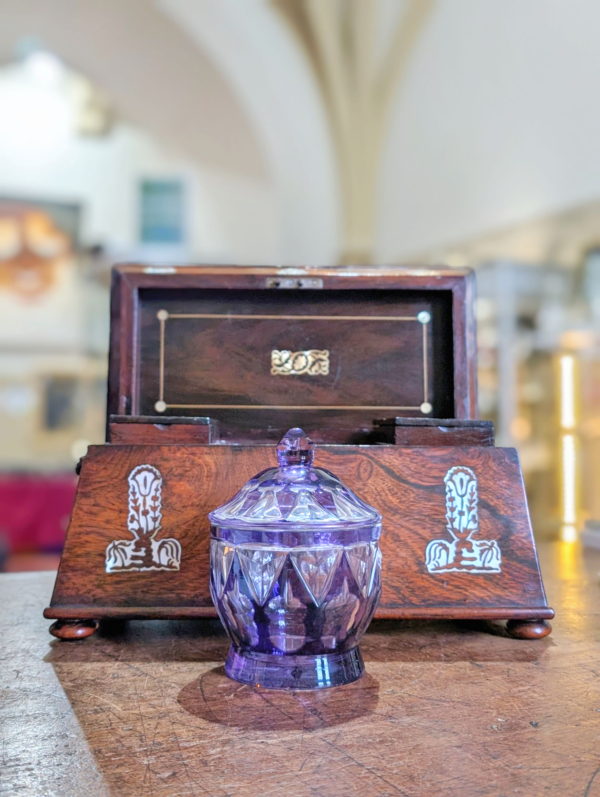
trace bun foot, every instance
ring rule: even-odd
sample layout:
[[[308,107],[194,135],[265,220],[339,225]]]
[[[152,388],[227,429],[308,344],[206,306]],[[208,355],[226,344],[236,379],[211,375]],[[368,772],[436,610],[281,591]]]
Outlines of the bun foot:
[[[509,620],[506,626],[506,630],[509,635],[514,638],[531,640],[540,639],[550,634],[552,630],[551,624],[546,620]]]
[[[98,620],[58,620],[50,626],[49,631],[52,635],[62,640],[75,640],[87,638],[95,633],[99,626]]]

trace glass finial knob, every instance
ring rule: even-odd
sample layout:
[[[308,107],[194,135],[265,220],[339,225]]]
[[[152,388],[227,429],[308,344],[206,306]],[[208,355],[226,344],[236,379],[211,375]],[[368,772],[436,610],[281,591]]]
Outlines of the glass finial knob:
[[[284,436],[277,445],[277,456],[280,467],[297,466],[307,466],[312,463],[314,456],[315,443],[299,428],[291,428]]]

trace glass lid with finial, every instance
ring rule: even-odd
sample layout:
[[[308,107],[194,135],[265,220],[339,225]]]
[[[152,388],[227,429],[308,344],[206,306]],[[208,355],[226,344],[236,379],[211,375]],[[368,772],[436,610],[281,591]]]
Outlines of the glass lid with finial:
[[[315,445],[302,429],[295,428],[288,431],[276,447],[279,466],[265,470],[250,479],[230,501],[210,513],[209,518],[213,524],[241,530],[252,528],[257,529],[286,531],[299,526],[319,527],[327,529],[357,527],[376,524],[382,520],[379,512],[360,499],[356,494],[331,472],[313,465]]]
[[[224,669],[234,680],[270,688],[315,689],[348,683],[360,677],[365,670],[358,644],[372,618],[381,594],[381,513],[363,501],[333,473],[313,465],[314,444],[301,429],[293,428],[284,437],[277,447],[278,466],[262,471],[245,484],[233,498],[211,513],[210,584],[211,596],[232,643]]]

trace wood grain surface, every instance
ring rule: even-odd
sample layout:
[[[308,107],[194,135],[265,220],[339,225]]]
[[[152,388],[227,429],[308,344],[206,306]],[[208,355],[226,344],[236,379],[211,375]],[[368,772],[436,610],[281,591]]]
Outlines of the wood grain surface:
[[[406,413],[421,416],[420,405],[425,401],[424,384],[423,326],[417,319],[418,312],[428,311],[427,362],[428,397],[434,417],[453,417],[453,405],[451,293],[447,291],[416,293],[410,290],[340,291],[324,290],[235,290],[232,285],[223,290],[171,291],[146,292],[140,303],[140,413],[151,414],[159,395],[160,351],[160,323],[156,315],[162,309],[170,315],[164,326],[164,401],[170,406],[182,405],[181,414],[193,412],[193,404],[206,404],[205,413],[220,420],[225,437],[239,440],[245,428],[275,426],[290,428],[305,422],[306,413],[320,418],[319,426],[327,429],[332,419],[347,426],[349,410],[319,410],[330,405],[365,407],[349,415],[367,421],[382,411],[377,406],[413,407]],[[328,373],[309,376],[271,374],[271,351],[328,350]],[[284,411],[278,408],[293,405],[316,409]],[[168,409],[167,413],[179,414],[179,409]],[[267,410],[252,409],[258,405],[267,406]],[[210,315],[197,319],[188,314]],[[399,317],[413,320],[380,320]]]
[[[476,353],[473,310],[474,278],[470,269],[351,268],[299,268],[319,289],[274,289],[281,271],[276,268],[211,266],[157,269],[127,264],[113,269],[108,413],[120,415],[153,415],[157,401],[164,400],[164,415],[208,415],[220,421],[221,434],[227,441],[276,440],[290,427],[306,424],[314,426],[318,442],[368,443],[371,424],[383,411],[422,417],[421,404],[431,404],[431,417],[476,418]],[[329,351],[329,372],[316,375],[272,375],[271,351],[304,351],[312,349]],[[415,318],[422,311],[430,315],[426,328]],[[339,439],[349,429],[351,437]]]
[[[552,637],[532,642],[508,639],[501,626],[470,622],[375,621],[361,645],[368,673],[360,682],[339,689],[307,694],[268,692],[233,683],[222,674],[228,644],[216,621],[106,623],[95,636],[82,642],[60,643],[49,636],[42,615],[54,574],[0,575],[1,684],[0,735],[2,742],[0,794],[28,797],[67,795],[71,797],[164,797],[190,795],[205,797],[466,797],[539,797],[600,797],[600,694],[598,689],[600,648],[600,552],[582,551],[574,545],[541,546],[542,565],[550,599],[559,608]]]
[[[218,426],[217,422],[207,417],[184,418],[180,417],[161,418],[160,416],[113,416],[109,416],[107,442],[120,445],[131,445],[148,444],[152,445],[179,444],[184,445],[197,444],[209,444],[215,442],[218,437]]]
[[[318,448],[316,464],[332,471],[382,514],[383,592],[377,617],[487,617],[491,618],[552,617],[544,596],[516,451],[491,447],[465,448],[423,448],[327,446]],[[233,496],[250,477],[275,463],[272,447],[192,446],[104,446],[92,446],[83,461],[79,486],[50,609],[45,614],[49,618],[215,616],[208,588],[209,512]],[[127,477],[135,467],[145,464],[155,466],[163,476],[161,537],[175,537],[182,545],[181,569],[177,572],[105,572],[105,549],[114,539],[132,539],[127,530]],[[425,565],[425,550],[430,540],[447,538],[444,476],[449,468],[459,465],[471,466],[479,481],[479,539],[496,540],[502,552],[502,573],[429,573]]]
[[[403,417],[378,419],[374,422],[377,429],[386,430],[390,433],[385,442],[390,442],[400,446],[435,446],[439,447],[456,446],[494,446],[495,438],[493,423],[489,421],[473,420],[404,418]]]

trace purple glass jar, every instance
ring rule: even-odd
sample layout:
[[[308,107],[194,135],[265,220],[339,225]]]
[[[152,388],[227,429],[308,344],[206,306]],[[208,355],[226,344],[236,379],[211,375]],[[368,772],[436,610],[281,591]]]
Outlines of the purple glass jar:
[[[381,514],[361,500],[331,472],[313,466],[314,444],[301,429],[291,429],[276,447],[279,466],[257,474],[228,502],[211,513],[211,596],[232,642],[225,666],[226,674],[240,682],[272,688],[315,689],[348,683],[360,678],[365,670],[358,644],[372,618],[381,594],[381,555],[378,543],[381,531]]]

